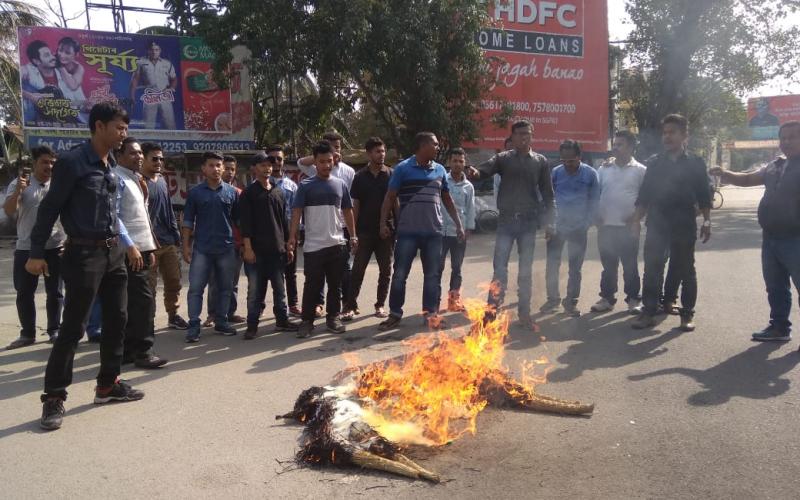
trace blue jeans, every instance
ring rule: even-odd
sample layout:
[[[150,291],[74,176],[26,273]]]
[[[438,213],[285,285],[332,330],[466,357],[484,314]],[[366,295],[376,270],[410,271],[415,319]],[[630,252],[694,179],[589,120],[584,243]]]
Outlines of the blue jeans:
[[[466,250],[466,241],[462,242],[456,237],[446,235],[443,239],[443,248],[441,256],[440,273],[443,277],[445,268],[447,254],[450,253],[451,261],[451,274],[449,284],[449,291],[457,291],[461,289],[462,281],[462,266]]]
[[[234,252],[235,260],[235,265],[233,273],[233,279],[230,302],[230,307],[227,309],[228,319],[235,314],[238,306],[238,285],[243,265],[243,261],[241,255],[238,250]],[[218,289],[215,274],[212,268],[208,286],[208,290],[207,305],[208,315],[213,318],[217,316],[216,312],[218,301]]]
[[[492,284],[487,301],[489,305],[494,306],[497,310],[503,304],[508,280],[508,265],[512,248],[516,241],[519,256],[518,269],[518,309],[520,318],[529,316],[532,291],[532,267],[533,263],[536,232],[538,223],[535,217],[505,218],[501,215],[498,224],[493,262],[493,273]]]
[[[195,332],[200,329],[200,315],[202,311],[204,290],[208,284],[213,269],[217,279],[217,294],[218,299],[215,320],[217,326],[227,325],[227,314],[230,303],[236,264],[235,250],[231,248],[223,254],[205,254],[194,249],[189,270],[189,290],[187,295],[189,322],[189,330]]]
[[[394,250],[394,270],[391,281],[389,301],[390,314],[401,319],[403,315],[403,307],[405,299],[406,282],[413,262],[419,250],[424,274],[422,303],[424,313],[438,313],[441,293],[441,270],[442,236],[437,234],[423,236],[405,235],[398,235]]]
[[[247,327],[254,327],[258,325],[260,316],[265,306],[265,300],[268,284],[272,284],[273,298],[273,312],[277,323],[285,323],[288,319],[288,311],[284,281],[285,262],[286,256],[279,254],[257,254],[255,264],[244,264],[245,269],[248,279],[247,306]]]
[[[770,306],[770,324],[774,327],[788,332],[792,328],[789,319],[792,299],[791,294],[791,282],[800,294],[800,238],[775,238],[764,234],[762,245],[762,271],[767,290],[768,301]]]
[[[559,231],[551,237],[547,243],[546,284],[548,301],[560,300],[559,283],[560,266],[564,246],[567,245],[568,265],[568,279],[566,291],[566,300],[576,305],[580,294],[582,275],[581,273],[587,246],[587,229],[578,229],[570,231]]]

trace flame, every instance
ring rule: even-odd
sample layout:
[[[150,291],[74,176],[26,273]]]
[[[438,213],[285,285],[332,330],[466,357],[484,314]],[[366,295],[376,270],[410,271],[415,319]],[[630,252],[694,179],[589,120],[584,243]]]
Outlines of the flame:
[[[428,334],[404,342],[408,354],[398,360],[368,365],[357,370],[354,377],[357,395],[364,401],[365,419],[379,434],[392,441],[403,444],[443,445],[470,433],[475,434],[477,415],[489,404],[486,395],[481,393],[481,386],[488,381],[504,387],[510,379],[508,370],[503,366],[504,345],[508,332],[508,316],[501,313],[495,319],[484,323],[484,314],[488,310],[485,302],[467,299],[465,307],[472,326],[469,333],[461,337],[453,337],[443,332]],[[523,365],[521,383],[516,384],[515,399],[525,400],[532,396],[536,385],[545,382],[548,360],[543,357]],[[353,357],[347,360],[353,365]]]

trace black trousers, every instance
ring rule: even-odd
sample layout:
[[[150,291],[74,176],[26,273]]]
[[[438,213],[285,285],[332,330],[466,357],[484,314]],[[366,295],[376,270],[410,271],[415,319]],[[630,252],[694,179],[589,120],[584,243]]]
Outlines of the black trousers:
[[[302,319],[306,321],[313,321],[315,317],[315,309],[324,286],[327,282],[326,312],[328,321],[336,318],[341,309],[340,289],[344,268],[343,261],[348,259],[349,255],[346,245],[336,245],[312,252],[304,252],[304,270],[305,280],[303,292]]]
[[[155,339],[154,327],[155,299],[149,280],[150,274],[149,257],[152,252],[143,252],[142,254],[145,265],[140,271],[133,271],[126,259],[126,268],[128,276],[127,287],[127,301],[128,320],[125,328],[124,349],[125,355],[133,357],[143,357],[151,353]]]
[[[670,266],[674,272],[673,279],[678,283],[682,283],[681,302],[681,315],[688,316],[693,315],[697,297],[697,281],[694,256],[696,239],[693,235],[673,235],[666,231],[661,231],[648,228],[644,246],[644,269],[642,299],[645,313],[652,315],[656,314],[661,297],[664,283],[664,269],[668,258],[670,262]]]
[[[29,250],[16,250],[14,254],[13,282],[16,293],[16,306],[21,327],[20,337],[35,338],[36,334],[36,317],[35,294],[39,281],[39,277],[28,273],[24,267],[29,257]],[[49,276],[44,276],[44,283],[46,292],[47,332],[51,335],[59,331],[63,302],[61,271],[61,256],[62,248],[45,250],[45,260],[48,266]]]
[[[394,236],[383,240],[379,235],[359,234],[359,244],[355,255],[348,294],[345,298],[345,310],[351,310],[358,309],[357,300],[362,286],[365,272],[374,253],[379,267],[379,274],[376,300],[374,308],[383,307],[388,296],[391,277],[392,256],[394,248]]]
[[[285,280],[285,287],[287,299],[287,303],[289,307],[293,307],[299,305],[297,281],[297,258],[294,258],[291,263],[286,264],[284,272]]]
[[[102,333],[100,348],[100,368],[97,378],[97,386],[108,387],[115,382],[120,373],[123,350],[123,339],[127,316],[127,273],[125,265],[125,252],[118,246],[112,248],[80,246],[67,244],[62,259],[62,272],[65,288],[64,312],[59,335],[52,348],[45,373],[44,393],[48,396],[56,396],[66,399],[68,387],[72,382],[74,356],[79,341],[83,335],[95,294],[102,301]]]

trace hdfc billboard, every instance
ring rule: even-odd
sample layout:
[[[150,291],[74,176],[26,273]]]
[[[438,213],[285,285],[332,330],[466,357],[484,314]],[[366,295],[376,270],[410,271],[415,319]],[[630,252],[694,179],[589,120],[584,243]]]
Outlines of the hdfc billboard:
[[[748,122],[753,140],[761,140],[778,139],[779,126],[789,121],[800,120],[800,95],[782,95],[776,96],[752,98],[748,100]]]
[[[539,150],[555,151],[564,139],[577,139],[588,152],[607,152],[609,92],[607,4],[605,0],[498,0],[489,5],[494,24],[478,32],[477,39],[486,56],[492,87],[481,103],[480,117],[482,121],[481,138],[477,143],[480,148],[501,149],[510,132],[510,125],[499,127],[492,122],[492,117],[505,109],[511,110],[511,123],[521,119],[529,120],[534,126],[534,147]]]

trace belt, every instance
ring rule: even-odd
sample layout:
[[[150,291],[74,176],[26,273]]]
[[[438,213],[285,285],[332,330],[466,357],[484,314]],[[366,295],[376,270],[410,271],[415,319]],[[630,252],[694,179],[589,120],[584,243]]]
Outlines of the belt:
[[[515,213],[502,212],[498,215],[500,219],[509,220],[534,219],[538,217],[537,212],[534,211],[530,212],[513,212]]]
[[[68,238],[67,244],[80,246],[99,247],[110,248],[115,247],[119,245],[119,239],[116,235],[110,238],[98,240],[81,238]]]

